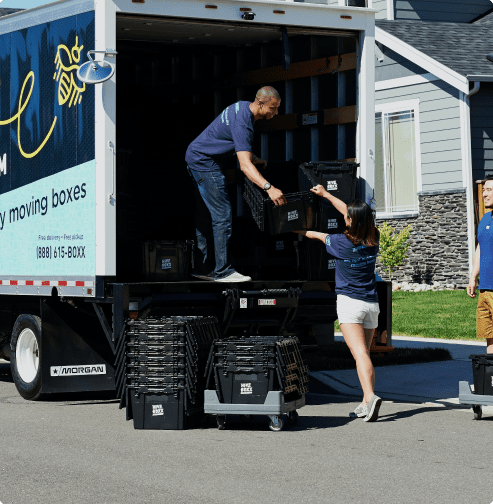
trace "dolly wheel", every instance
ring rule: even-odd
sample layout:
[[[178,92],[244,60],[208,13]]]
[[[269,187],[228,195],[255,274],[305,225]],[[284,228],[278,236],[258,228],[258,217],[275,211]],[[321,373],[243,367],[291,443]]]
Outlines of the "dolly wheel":
[[[297,425],[299,416],[297,412],[296,411],[292,411],[287,414],[287,421],[288,425],[294,426],[292,425]]]
[[[273,432],[281,431],[284,425],[284,423],[282,419],[278,417],[277,420],[277,424],[272,420],[270,421],[269,426],[270,430],[275,431]]]
[[[226,421],[226,417],[224,416],[217,416],[217,426],[219,430],[224,430],[225,428]]]
[[[482,417],[482,406],[480,405],[476,405],[478,406],[473,406],[474,418],[476,420],[480,420]]]
[[[240,418],[242,422],[246,423],[250,423],[252,422],[254,418],[253,415],[247,414],[245,415],[240,415]]]

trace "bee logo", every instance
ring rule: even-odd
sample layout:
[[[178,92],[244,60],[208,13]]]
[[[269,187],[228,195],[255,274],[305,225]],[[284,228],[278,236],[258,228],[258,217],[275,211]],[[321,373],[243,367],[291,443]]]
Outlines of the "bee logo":
[[[74,78],[78,69],[81,56],[81,52],[84,46],[78,46],[78,36],[76,36],[75,44],[70,52],[67,46],[62,44],[58,46],[57,53],[55,60],[56,68],[53,79],[59,83],[58,92],[58,102],[61,107],[68,102],[68,106],[80,104],[82,100],[82,94],[86,89],[85,82],[81,88],[77,84]],[[68,58],[68,64],[66,64]]]

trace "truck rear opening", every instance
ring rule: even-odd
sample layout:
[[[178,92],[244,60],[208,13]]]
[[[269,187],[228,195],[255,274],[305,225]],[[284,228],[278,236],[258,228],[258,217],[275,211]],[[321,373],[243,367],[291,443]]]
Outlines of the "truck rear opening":
[[[344,160],[358,166],[358,196],[369,202],[374,187],[374,13],[373,9],[294,2],[218,0],[213,4],[190,0],[63,0],[0,19],[1,101],[0,160],[0,230],[4,235],[0,273],[0,357],[11,358],[12,377],[19,392],[26,400],[60,392],[116,390],[118,364],[128,320],[150,315],[170,317],[217,317],[223,335],[329,335],[336,316],[334,281],[314,274],[308,279],[290,258],[274,263],[261,249],[284,240],[260,231],[242,195],[243,176],[234,155],[224,167],[234,214],[232,250],[239,271],[254,278],[242,285],[172,278],[157,280],[143,266],[143,250],[150,250],[149,242],[186,242],[194,239],[195,200],[184,157],[188,144],[228,106],[240,100],[253,101],[258,88],[269,84],[278,90],[282,99],[279,115],[270,121],[256,121],[253,153],[267,160],[267,179],[277,163]],[[105,82],[83,83],[77,73],[91,53],[117,71]],[[285,192],[298,182],[288,175],[276,185]],[[289,232],[291,243],[298,244],[298,236]]]
[[[280,92],[282,100],[278,116],[270,121],[258,121],[255,126],[254,153],[271,163],[293,159],[301,161],[347,159],[356,159],[356,32],[316,30],[242,23],[218,22],[124,14],[117,16],[117,100],[117,279],[125,282],[142,280],[140,261],[142,243],[148,240],[183,240],[194,238],[194,201],[193,188],[184,159],[187,146],[225,108],[239,100],[253,101],[257,90],[264,85],[272,85]],[[234,215],[233,253],[237,258],[249,250],[253,256],[254,240],[261,240],[241,195],[242,174],[234,157],[224,167],[228,180]],[[286,279],[294,278],[292,272],[286,271]]]

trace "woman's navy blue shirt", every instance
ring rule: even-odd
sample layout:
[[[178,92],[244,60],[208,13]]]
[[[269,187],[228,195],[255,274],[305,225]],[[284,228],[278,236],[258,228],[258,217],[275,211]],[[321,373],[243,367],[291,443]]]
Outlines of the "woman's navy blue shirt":
[[[335,290],[337,294],[345,295],[351,298],[362,300],[369,302],[378,302],[378,297],[376,288],[375,271],[375,264],[379,248],[378,245],[370,247],[363,245],[355,245],[343,234],[327,235],[325,244],[328,253],[336,258],[335,279],[336,286]]]

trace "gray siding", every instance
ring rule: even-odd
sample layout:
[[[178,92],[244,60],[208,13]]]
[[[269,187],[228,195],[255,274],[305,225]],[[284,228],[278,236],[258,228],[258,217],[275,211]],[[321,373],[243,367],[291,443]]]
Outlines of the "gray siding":
[[[404,57],[384,46],[380,46],[383,47],[384,61],[380,63],[376,58],[376,64],[375,68],[376,72],[375,78],[377,82],[392,79],[417,75],[426,74],[427,71],[404,58]]]
[[[488,0],[394,0],[394,15],[396,20],[413,20],[451,22],[458,22],[467,23],[491,9],[492,3]]]
[[[493,84],[486,83],[482,83],[480,91],[475,95],[470,98],[471,134],[472,159],[473,171],[473,181],[484,179],[485,175],[493,174]]]
[[[380,104],[404,101],[419,98],[421,162],[422,191],[432,191],[463,188],[462,171],[461,132],[459,91],[442,81],[436,81],[380,91],[376,91],[376,105]]]
[[[338,0],[294,0],[294,2],[301,3],[306,3],[319,4],[328,5],[337,4],[338,2]]]
[[[376,15],[376,19],[387,19],[388,14],[387,11],[387,0],[373,0],[372,7],[373,8],[378,10],[379,11]]]

